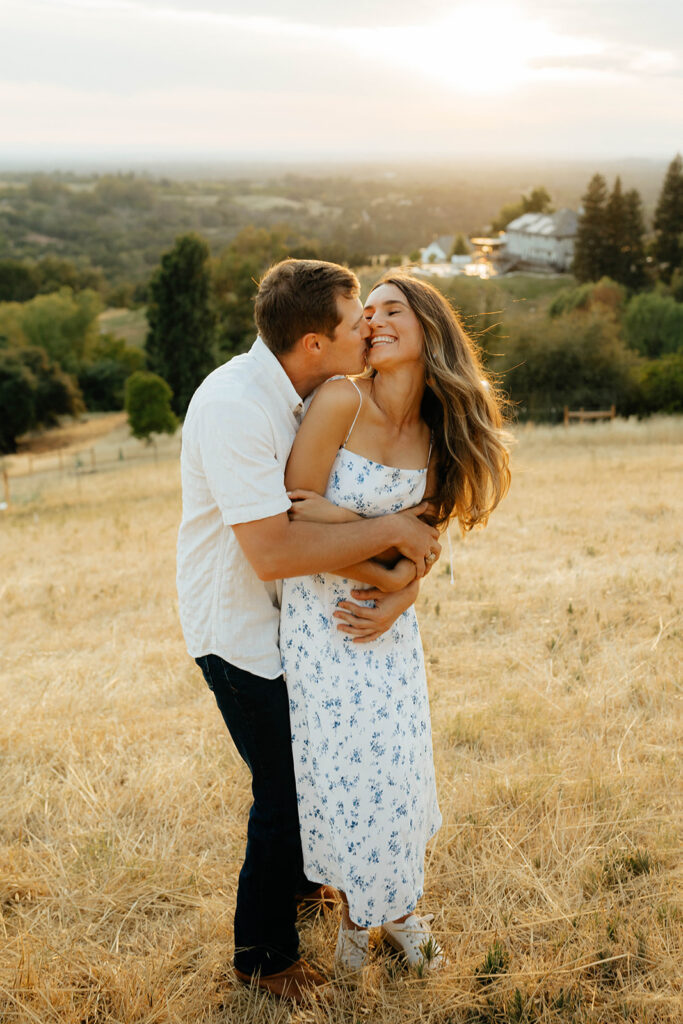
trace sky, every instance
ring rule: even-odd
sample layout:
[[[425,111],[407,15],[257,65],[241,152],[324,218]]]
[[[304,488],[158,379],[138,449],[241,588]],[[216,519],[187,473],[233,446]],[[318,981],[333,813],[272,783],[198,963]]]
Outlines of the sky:
[[[683,147],[683,4],[678,0],[490,0],[377,0],[104,0],[0,0],[0,161],[85,158],[118,154],[133,157],[324,160],[500,156],[527,158],[649,157],[668,160]]]

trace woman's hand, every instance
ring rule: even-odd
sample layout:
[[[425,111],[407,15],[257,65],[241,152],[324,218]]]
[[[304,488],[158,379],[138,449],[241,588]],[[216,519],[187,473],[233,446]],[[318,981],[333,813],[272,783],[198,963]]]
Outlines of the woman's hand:
[[[316,492],[303,489],[296,489],[287,492],[290,499],[293,503],[288,512],[290,520],[300,522],[335,523],[349,522],[359,518],[355,513],[336,505]]]
[[[345,633],[356,643],[370,642],[376,639],[388,630],[402,613],[414,603],[419,592],[419,581],[415,580],[406,587],[395,593],[385,593],[375,588],[366,590],[354,589],[351,594],[358,600],[374,600],[374,607],[361,606],[351,601],[341,601],[333,616],[338,620],[337,629]]]

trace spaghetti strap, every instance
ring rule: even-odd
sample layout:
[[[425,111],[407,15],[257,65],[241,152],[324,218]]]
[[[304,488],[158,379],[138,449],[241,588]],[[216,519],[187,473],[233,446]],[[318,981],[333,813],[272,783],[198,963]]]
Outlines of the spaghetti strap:
[[[345,447],[354,428],[362,406],[362,393],[360,389],[353,379],[349,378],[346,378],[355,388],[359,396],[359,404],[354,419],[343,443],[342,448]]]

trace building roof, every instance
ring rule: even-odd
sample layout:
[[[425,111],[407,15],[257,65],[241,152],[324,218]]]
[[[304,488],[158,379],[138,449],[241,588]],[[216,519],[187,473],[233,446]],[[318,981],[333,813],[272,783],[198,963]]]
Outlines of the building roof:
[[[428,248],[433,245],[436,245],[448,256],[453,246],[455,239],[455,235],[447,235],[445,236],[441,236],[435,239],[424,248]]]
[[[574,210],[563,208],[552,214],[528,213],[522,215],[507,225],[506,232],[514,231],[529,235],[536,235],[556,237],[573,237],[577,234],[578,216]]]

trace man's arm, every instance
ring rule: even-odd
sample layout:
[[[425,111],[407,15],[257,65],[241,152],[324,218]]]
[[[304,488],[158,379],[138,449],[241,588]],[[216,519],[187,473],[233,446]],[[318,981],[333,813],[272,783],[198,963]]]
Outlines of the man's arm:
[[[397,550],[393,548],[372,559],[337,569],[334,574],[361,582],[386,592],[396,592],[411,583],[416,575],[415,565],[407,559],[401,558]],[[310,490],[296,489],[288,492],[288,497],[294,502],[288,513],[290,520],[298,522],[337,523],[362,521],[364,517],[346,508],[336,505],[318,493]]]
[[[358,412],[358,391],[348,380],[334,380],[322,385],[310,406],[295,439],[286,468],[285,481],[292,504],[289,515],[294,522],[308,522],[345,523],[358,521],[361,517],[347,509],[338,508],[323,498],[333,462]],[[398,545],[390,544],[371,552],[371,556],[389,555],[381,559],[383,565],[368,560],[369,555],[339,563],[334,568],[320,567],[315,571],[326,571],[362,582],[386,591],[396,591],[406,585],[414,576],[405,565],[393,570],[401,554],[415,561],[409,553]],[[421,577],[433,563],[416,562],[415,576]],[[440,549],[438,545],[429,553],[438,556]]]
[[[340,524],[299,523],[290,521],[286,513],[250,522],[233,524],[235,535],[245,555],[260,579],[265,580],[335,571],[369,559],[389,547],[397,547],[401,554],[415,563],[417,576],[423,576],[427,567],[426,557],[432,553],[439,554],[438,531],[421,522],[418,516],[427,506],[421,505],[413,509],[395,514]]]

